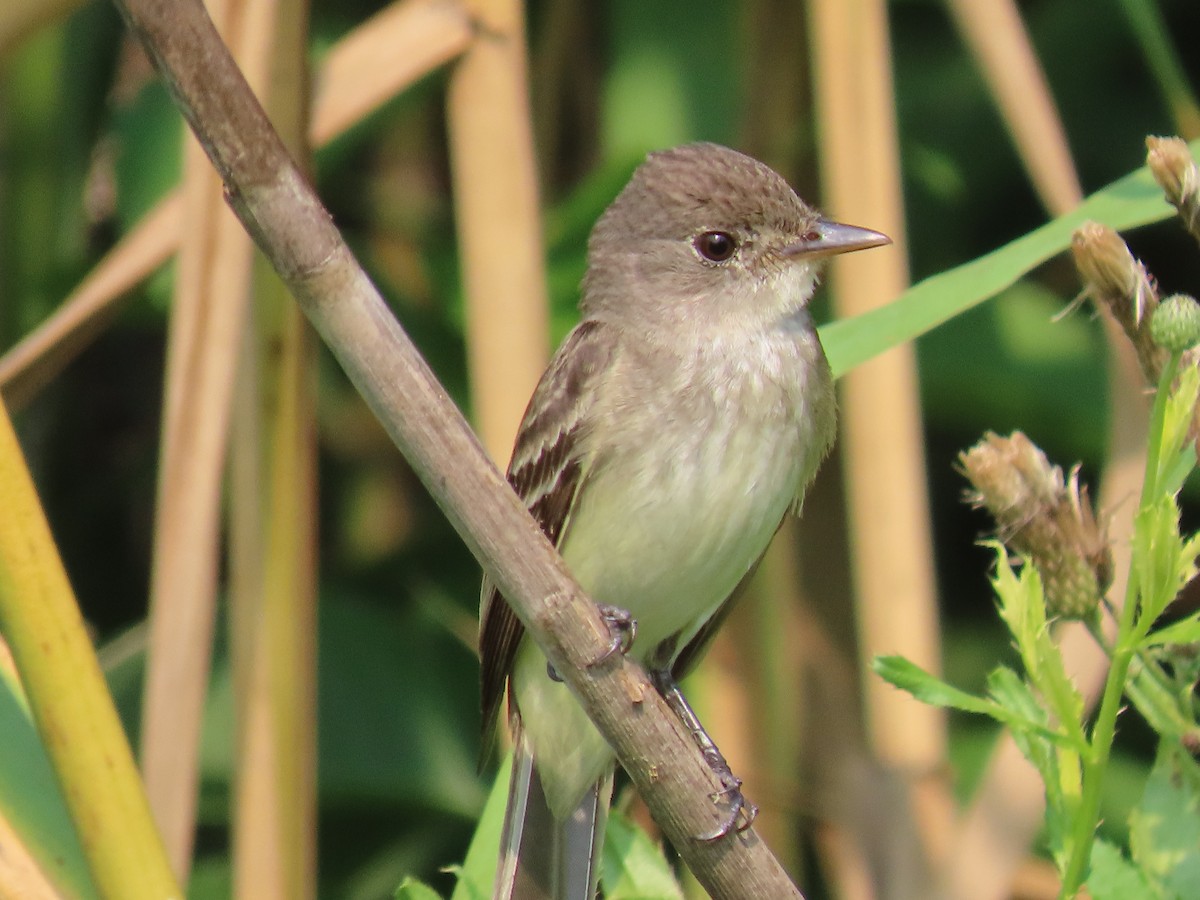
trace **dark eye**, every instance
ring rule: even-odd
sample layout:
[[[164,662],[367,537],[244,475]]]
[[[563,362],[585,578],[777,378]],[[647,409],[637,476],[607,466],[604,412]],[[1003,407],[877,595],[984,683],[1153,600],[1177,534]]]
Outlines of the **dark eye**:
[[[703,258],[712,262],[724,262],[731,258],[737,248],[736,240],[730,233],[719,231],[712,231],[703,233],[696,237],[693,243],[696,250]]]

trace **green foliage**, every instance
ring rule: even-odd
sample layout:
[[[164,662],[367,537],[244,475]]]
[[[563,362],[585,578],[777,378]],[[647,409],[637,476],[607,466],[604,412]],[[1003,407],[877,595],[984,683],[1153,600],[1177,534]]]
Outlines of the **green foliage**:
[[[411,878],[406,878],[395,890],[395,900],[439,900],[440,896],[437,892],[423,883]]]
[[[0,814],[25,836],[38,861],[54,882],[72,900],[91,900],[97,896],[75,832],[52,769],[46,757],[27,708],[20,701],[7,680],[0,678],[0,769]]]
[[[457,879],[451,900],[485,900],[491,896],[496,871],[511,768],[511,754],[507,754],[500,764],[498,774],[478,822],[463,865],[454,871]]]
[[[607,900],[682,900],[683,893],[670,866],[665,858],[661,847],[650,840],[646,833],[617,812],[613,812],[610,817],[604,850],[602,883]]]
[[[1028,559],[1017,572],[1002,544],[993,543],[998,558],[992,582],[1001,618],[1011,635],[1024,668],[1023,677],[1002,666],[989,677],[987,699],[964,693],[899,659],[878,660],[874,669],[886,679],[924,701],[988,715],[1005,725],[1044,781],[1046,800],[1046,840],[1063,880],[1060,897],[1072,898],[1085,883],[1096,897],[1141,896],[1184,899],[1200,880],[1200,767],[1184,746],[1197,735],[1196,667],[1174,662],[1192,655],[1190,648],[1175,658],[1162,650],[1177,647],[1171,640],[1195,635],[1199,611],[1157,633],[1153,629],[1160,615],[1196,573],[1200,537],[1181,535],[1177,493],[1197,462],[1190,431],[1200,385],[1200,371],[1189,365],[1175,381],[1181,355],[1176,350],[1160,381],[1153,411],[1144,485],[1132,543],[1132,571],[1124,607],[1117,614],[1117,634],[1112,643],[1093,631],[1112,661],[1098,713],[1090,724],[1083,699],[1068,675],[1052,638],[1038,568]],[[1129,816],[1130,854],[1128,860],[1112,845],[1095,840],[1102,786],[1106,777],[1123,694],[1127,696],[1160,736],[1158,759],[1139,805]]]

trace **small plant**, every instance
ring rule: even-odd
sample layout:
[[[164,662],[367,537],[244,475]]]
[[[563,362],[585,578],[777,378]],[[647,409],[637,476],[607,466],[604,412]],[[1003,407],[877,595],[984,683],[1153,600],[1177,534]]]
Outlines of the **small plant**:
[[[1200,610],[1164,625],[1159,618],[1197,571],[1200,536],[1181,534],[1178,493],[1197,465],[1197,401],[1200,396],[1200,304],[1182,294],[1159,301],[1153,280],[1112,230],[1090,224],[1076,231],[1072,249],[1089,294],[1115,316],[1132,342],[1147,380],[1157,386],[1149,426],[1144,478],[1134,522],[1131,567],[1122,602],[1109,597],[1113,568],[1110,542],[1074,470],[1067,476],[1020,432],[1004,439],[991,433],[959,459],[972,488],[971,501],[988,509],[997,522],[996,567],[992,580],[999,611],[1020,656],[1023,674],[1001,664],[990,674],[983,697],[960,691],[899,657],[880,657],[874,667],[882,677],[927,703],[988,715],[1004,725],[1045,782],[1046,840],[1061,877],[1060,898],[1074,897],[1086,886],[1092,898],[1189,898],[1200,883],[1200,732],[1196,687],[1200,677]],[[1097,837],[1101,794],[1123,705],[1126,699],[1159,735],[1158,755],[1142,798],[1129,819],[1129,854]],[[1081,620],[1110,659],[1109,673],[1094,715],[1069,676],[1051,632],[1055,621]],[[1197,233],[1197,172],[1181,141],[1150,139],[1150,168],[1190,231]]]

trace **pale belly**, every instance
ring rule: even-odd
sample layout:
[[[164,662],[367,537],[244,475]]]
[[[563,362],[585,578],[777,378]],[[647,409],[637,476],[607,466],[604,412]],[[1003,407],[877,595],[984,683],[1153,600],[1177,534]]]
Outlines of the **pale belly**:
[[[699,627],[721,606],[763,552],[794,499],[800,480],[814,463],[803,459],[800,441],[776,441],[769,453],[759,431],[738,436],[707,435],[697,446],[658,465],[612,465],[588,486],[587,496],[571,521],[562,554],[578,581],[596,602],[626,609],[638,621],[631,655],[645,661],[663,640],[676,634],[675,652],[682,650]],[[513,685],[551,809],[560,817],[568,814],[583,792],[611,762],[612,752],[565,686],[548,678],[545,658],[534,643],[526,637],[514,662]]]
[[[684,378],[690,394],[649,382],[634,386],[621,402],[639,406],[638,415],[615,415],[604,424],[603,447],[565,531],[560,550],[577,581],[596,602],[628,610],[638,623],[631,654],[644,662],[666,638],[677,636],[676,652],[682,650],[701,625],[721,606],[762,554],[799,491],[811,477],[833,434],[833,394],[815,336],[780,334],[777,353],[763,357],[761,344],[719,348],[695,370],[703,384]],[[564,685],[548,678],[545,656],[527,637],[518,650],[510,680],[551,809],[564,817],[612,760],[612,752]],[[806,383],[781,375],[798,367],[816,380]],[[613,446],[626,449],[614,457]]]
[[[666,638],[679,633],[678,649],[727,598],[764,551],[796,494],[801,468],[798,446],[785,440],[768,449],[759,433],[740,435],[710,435],[708,443],[654,465],[613,466],[594,480],[572,522],[561,552],[576,578],[595,601],[629,610],[639,625],[632,655],[644,660]]]

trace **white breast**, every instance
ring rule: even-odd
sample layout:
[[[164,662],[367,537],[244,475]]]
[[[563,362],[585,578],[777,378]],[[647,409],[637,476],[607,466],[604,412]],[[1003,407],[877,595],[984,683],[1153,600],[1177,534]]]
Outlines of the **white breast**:
[[[682,631],[679,647],[721,605],[764,551],[786,511],[826,450],[828,382],[804,385],[804,376],[820,351],[814,339],[788,334],[770,342],[759,340],[735,346],[709,346],[691,362],[692,366],[648,390],[640,384],[641,415],[611,415],[610,427],[621,432],[595,436],[599,444],[623,448],[600,461],[571,522],[562,551],[575,576],[596,601],[628,609],[639,622],[634,652],[643,659],[664,638]],[[812,372],[818,382],[827,374]]]

